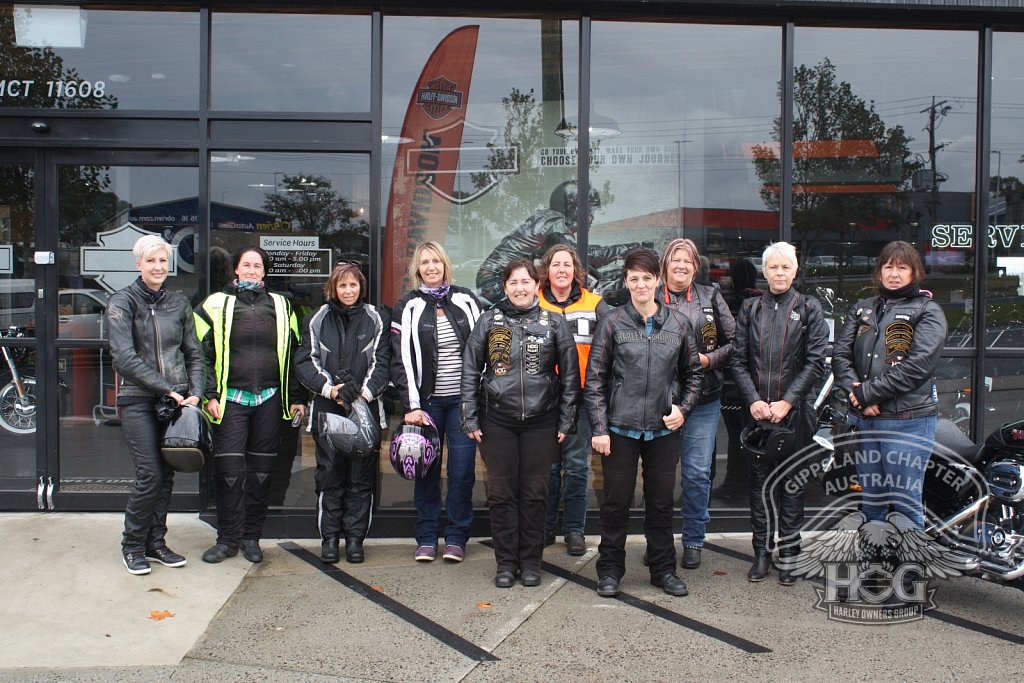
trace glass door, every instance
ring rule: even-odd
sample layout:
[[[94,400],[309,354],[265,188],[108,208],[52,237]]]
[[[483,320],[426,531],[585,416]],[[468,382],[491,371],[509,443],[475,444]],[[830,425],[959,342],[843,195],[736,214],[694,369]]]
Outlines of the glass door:
[[[47,359],[56,370],[47,386],[56,414],[46,414],[45,424],[52,438],[47,462],[57,484],[51,509],[122,509],[134,480],[134,467],[122,435],[116,406],[118,378],[112,366],[106,336],[104,313],[110,294],[131,284],[138,275],[131,247],[144,234],[158,234],[173,246],[172,270],[166,287],[183,293],[194,302],[200,287],[196,266],[199,179],[195,153],[124,153],[84,152],[55,156],[47,167],[54,186],[49,197],[55,205],[53,266],[46,266],[46,308],[54,320],[44,332],[54,336]],[[175,483],[176,507],[198,508],[199,476],[179,474]]]
[[[47,474],[37,433],[36,330],[37,304],[36,268],[33,256],[37,240],[37,180],[36,165],[32,153],[4,152],[0,157],[0,509],[34,509],[45,505]]]

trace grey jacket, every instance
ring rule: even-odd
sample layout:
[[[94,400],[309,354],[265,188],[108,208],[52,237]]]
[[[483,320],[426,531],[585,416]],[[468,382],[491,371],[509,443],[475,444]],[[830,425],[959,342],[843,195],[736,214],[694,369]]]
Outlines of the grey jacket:
[[[175,390],[184,397],[203,395],[204,371],[201,348],[195,331],[193,311],[187,299],[181,293],[164,290],[163,296],[155,297],[138,278],[133,284],[113,294],[110,298],[106,313],[106,320],[113,368],[120,377],[119,397],[143,396],[157,398]]]
[[[930,295],[923,292],[915,297],[886,300],[879,296],[857,302],[850,310],[844,323],[836,337],[832,366],[837,386],[850,393],[855,382],[860,382],[859,392],[865,406],[878,405],[881,412],[878,417],[893,419],[931,416],[939,412],[933,374],[947,336],[947,323],[941,307],[931,299]]]

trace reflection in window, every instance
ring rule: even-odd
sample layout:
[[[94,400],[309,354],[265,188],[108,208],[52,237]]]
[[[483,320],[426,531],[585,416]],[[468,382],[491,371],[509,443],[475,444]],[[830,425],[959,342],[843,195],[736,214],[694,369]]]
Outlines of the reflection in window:
[[[275,291],[290,294],[301,313],[322,303],[321,288],[334,264],[341,260],[359,262],[369,280],[369,225],[367,220],[369,163],[366,155],[319,153],[315,154],[214,152],[211,156],[211,248],[210,257],[211,291],[218,291],[235,277],[231,269],[230,256],[240,247],[261,246],[272,256],[272,262],[267,281]]]
[[[212,107],[217,110],[250,111],[367,112],[370,108],[370,17],[326,14],[260,14],[215,12],[212,16]]]
[[[199,95],[199,12],[128,11],[87,9],[76,7],[45,7],[4,4],[0,8],[0,107],[71,109],[90,109],[197,110]]]
[[[443,244],[451,257],[456,283],[478,290],[487,301],[500,298],[497,274],[505,263],[518,256],[533,256],[544,249],[545,239],[575,240],[576,214],[576,167],[574,142],[568,142],[556,132],[577,110],[566,98],[577,90],[578,28],[577,23],[552,20],[388,18],[384,24],[383,158],[386,217],[382,303],[391,305],[411,286],[404,276],[415,244],[429,238]]]
[[[693,239],[707,260],[705,277],[731,289],[730,264],[740,258],[750,258],[755,263],[767,242],[778,237],[778,202],[767,201],[753,172],[752,149],[769,138],[780,108],[776,84],[780,67],[781,32],[776,27],[594,22],[593,29],[593,62],[591,115],[610,118],[617,123],[622,135],[592,141],[591,183],[608,198],[595,217],[589,241],[600,244],[625,241],[648,243],[659,250],[672,239],[682,236]]]
[[[1012,33],[995,33],[993,41],[992,108],[991,156],[988,160],[989,247],[986,271],[988,292],[986,315],[987,328],[990,332],[986,341],[987,346],[999,348],[1024,348],[1024,181],[1024,170],[1021,165],[1024,154],[1024,141],[1020,136],[1024,106],[1024,35]]]
[[[793,237],[802,257],[801,283],[806,292],[823,285],[834,289],[841,313],[846,305],[875,292],[872,276],[879,250],[891,240],[905,240],[918,246],[926,261],[926,285],[946,311],[952,337],[969,338],[973,293],[971,279],[974,251],[971,238],[976,99],[976,34],[906,30],[799,28],[795,34],[794,121]],[[778,203],[780,127],[776,121],[771,142],[756,149],[758,175],[766,203]],[[966,235],[954,226],[965,226]]]

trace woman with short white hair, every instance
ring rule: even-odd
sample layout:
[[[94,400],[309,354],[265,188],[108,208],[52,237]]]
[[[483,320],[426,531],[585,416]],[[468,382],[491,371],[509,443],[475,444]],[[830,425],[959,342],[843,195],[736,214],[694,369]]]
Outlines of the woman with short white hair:
[[[169,567],[185,566],[186,559],[168,548],[165,537],[167,531],[166,518],[172,492],[174,471],[162,460],[160,442],[166,417],[164,409],[197,404],[204,389],[204,368],[191,305],[182,293],[166,289],[172,247],[158,235],[146,235],[136,241],[133,250],[140,276],[135,282],[111,296],[105,313],[113,368],[120,378],[116,401],[121,419],[123,432],[135,466],[135,479],[126,509],[121,558],[127,570],[136,575],[149,573],[151,560]]]
[[[796,480],[783,478],[766,496],[765,485],[775,470],[810,441],[813,431],[814,413],[812,403],[815,384],[824,372],[824,357],[829,334],[820,305],[814,297],[806,296],[792,288],[798,267],[795,249],[790,243],[780,242],[767,245],[763,253],[762,270],[770,288],[762,297],[743,300],[738,316],[730,361],[731,371],[751,418],[767,425],[787,423],[795,433],[791,448],[771,464],[751,458],[750,495],[752,538],[755,560],[747,576],[749,581],[758,582],[766,579],[771,567],[771,555],[779,534],[779,558],[793,558],[800,552],[800,529],[803,519],[803,486]],[[791,586],[797,580],[791,571],[782,570],[778,578],[781,585]]]

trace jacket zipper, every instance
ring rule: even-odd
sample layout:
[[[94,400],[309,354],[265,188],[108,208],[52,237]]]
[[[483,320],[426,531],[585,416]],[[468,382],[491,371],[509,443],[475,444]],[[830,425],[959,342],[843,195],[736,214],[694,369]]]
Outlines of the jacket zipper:
[[[521,409],[521,420],[525,422],[525,386],[524,365],[523,335],[525,332],[525,326],[520,325],[519,351],[520,377]]]
[[[150,304],[149,307],[154,334],[157,367],[162,377],[163,375],[162,352],[161,352],[159,331],[157,319],[155,312],[155,304]]]

